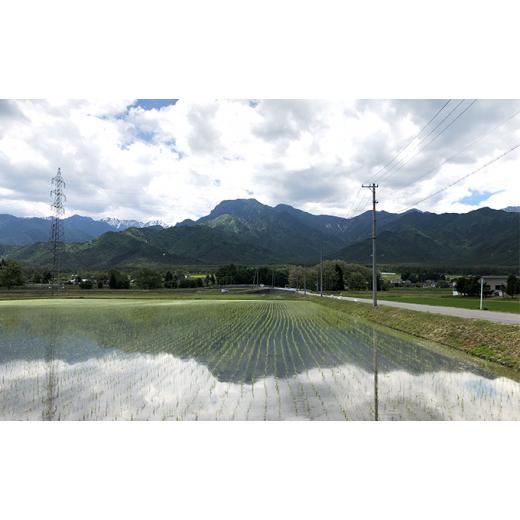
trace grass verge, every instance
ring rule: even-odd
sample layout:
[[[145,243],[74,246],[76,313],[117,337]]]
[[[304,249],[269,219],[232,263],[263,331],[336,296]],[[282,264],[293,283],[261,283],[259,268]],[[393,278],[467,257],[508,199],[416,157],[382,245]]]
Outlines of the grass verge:
[[[439,343],[485,360],[495,362],[520,372],[520,326],[501,324],[480,320],[454,317],[382,306],[374,307],[364,303],[333,300],[328,298],[308,297],[312,301],[346,313],[351,316],[359,317],[414,336]]]
[[[471,309],[479,310],[480,306],[480,299],[460,296],[452,296],[450,291],[448,292],[442,289],[402,289],[381,291],[377,294],[380,300],[396,301],[400,302]],[[498,312],[504,312],[520,314],[520,300],[517,298],[506,298],[494,297],[484,299],[483,305],[486,310]],[[344,291],[336,293],[345,296],[360,298],[371,298],[371,293],[368,291]]]

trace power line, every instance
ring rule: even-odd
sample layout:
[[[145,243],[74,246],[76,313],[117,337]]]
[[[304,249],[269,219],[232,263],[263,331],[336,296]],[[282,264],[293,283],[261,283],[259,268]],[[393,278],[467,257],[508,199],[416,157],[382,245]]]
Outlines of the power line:
[[[430,145],[444,133],[477,102],[476,98],[465,107],[435,135],[428,142],[424,141],[430,136],[466,101],[463,99],[456,104],[429,132],[418,140],[416,144],[418,147],[422,142],[424,145],[416,150],[412,155],[403,161],[403,158],[385,172],[383,171],[398,158],[401,153],[407,149],[426,129],[439,115],[448,105],[453,100],[448,100],[424,126],[414,138],[394,156],[392,160],[388,162],[385,166],[378,171],[374,180],[379,180],[393,171],[397,172],[428,146]],[[349,216],[365,208],[371,199],[368,196],[366,199],[359,201],[352,211],[349,210]],[[361,190],[359,190],[354,202],[356,202]],[[377,177],[382,171],[383,173]]]
[[[444,104],[426,124],[422,128],[417,135],[414,136],[408,143],[408,144],[403,147],[387,164],[377,171],[375,175],[376,177],[395,161],[399,155],[407,149],[420,135],[429,125],[444,109],[451,101],[451,99]]]
[[[472,107],[476,100],[474,100],[467,106],[443,128],[440,131],[440,132],[427,142],[420,148],[417,149],[415,153],[402,162],[381,175],[378,180],[379,180],[393,171],[395,173],[401,169],[420,153],[423,151],[437,139],[450,127],[468,110]],[[428,137],[465,101],[464,99],[457,104],[455,108],[451,110],[447,116],[433,129],[417,143],[418,145],[422,142]]]
[[[449,99],[446,103],[443,104],[441,108],[437,110],[437,111],[434,115],[421,129],[405,146],[401,148],[397,154],[384,166],[376,172],[375,176],[382,172],[387,168],[410,146],[426,129],[439,115],[449,104],[453,100]],[[368,196],[363,205],[363,200],[359,201],[359,197],[362,188],[359,189],[349,206],[349,209],[347,213],[347,218],[352,218],[355,213],[361,209],[364,209],[368,204],[370,199]]]
[[[488,134],[502,127],[506,123],[515,117],[520,114],[520,109],[494,127],[493,127],[484,134],[475,138],[471,141],[466,144],[462,149],[463,150],[467,148],[471,145],[476,143],[480,141]],[[429,170],[421,176],[414,179],[414,183],[432,173],[451,160],[459,155],[460,151],[456,153],[443,160],[440,164]]]
[[[496,157],[477,169],[467,174],[439,190],[418,201],[413,204],[412,208],[448,189],[453,186],[457,184],[463,180],[477,173],[511,153],[518,148],[520,148],[520,143],[511,148],[505,152]]]

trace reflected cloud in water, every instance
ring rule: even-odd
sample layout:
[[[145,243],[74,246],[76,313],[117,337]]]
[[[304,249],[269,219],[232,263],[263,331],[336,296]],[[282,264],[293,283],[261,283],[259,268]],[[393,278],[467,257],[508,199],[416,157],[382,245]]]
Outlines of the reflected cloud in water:
[[[287,379],[278,379],[271,376],[251,384],[219,381],[206,367],[192,360],[180,360],[168,354],[155,355],[109,353],[105,356],[72,364],[59,360],[54,361],[53,374],[59,382],[59,392],[52,396],[53,410],[59,410],[59,418],[70,420],[343,420],[373,420],[375,412],[373,374],[350,364],[324,369],[315,368]],[[436,420],[440,419],[505,420],[520,419],[520,385],[506,378],[487,380],[474,373],[433,372],[417,375],[397,371],[378,375],[378,414],[380,420]],[[48,410],[48,361],[25,361],[19,360],[1,366],[2,394],[0,414],[3,419],[40,419]]]
[[[304,302],[231,302],[220,306],[198,302],[181,305],[111,307],[76,304],[66,309],[58,306],[50,310],[19,309],[1,313],[0,322],[0,419],[54,420],[447,420],[520,420],[520,384],[506,377],[498,377],[461,356],[453,357],[421,345],[411,339],[386,333]]]

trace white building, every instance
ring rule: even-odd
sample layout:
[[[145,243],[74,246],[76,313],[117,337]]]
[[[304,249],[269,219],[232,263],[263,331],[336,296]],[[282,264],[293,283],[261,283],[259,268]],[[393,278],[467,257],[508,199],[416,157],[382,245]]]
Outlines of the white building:
[[[507,285],[507,280],[508,276],[488,275],[490,276],[484,276],[479,279],[479,283],[482,283],[482,279],[486,285],[488,285],[493,293],[499,296],[505,296],[506,294],[505,289]]]

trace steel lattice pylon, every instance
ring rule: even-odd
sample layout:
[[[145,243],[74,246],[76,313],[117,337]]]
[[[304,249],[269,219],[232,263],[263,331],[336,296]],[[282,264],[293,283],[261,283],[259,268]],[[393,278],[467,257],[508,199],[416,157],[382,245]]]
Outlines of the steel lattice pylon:
[[[51,184],[52,188],[49,195],[52,197],[51,207],[52,211],[51,222],[51,235],[50,240],[52,251],[52,265],[51,269],[52,279],[52,284],[53,288],[59,287],[60,281],[61,257],[64,247],[64,235],[62,218],[64,214],[64,203],[66,199],[64,192],[65,185],[60,168],[58,168],[56,176],[52,177]]]

